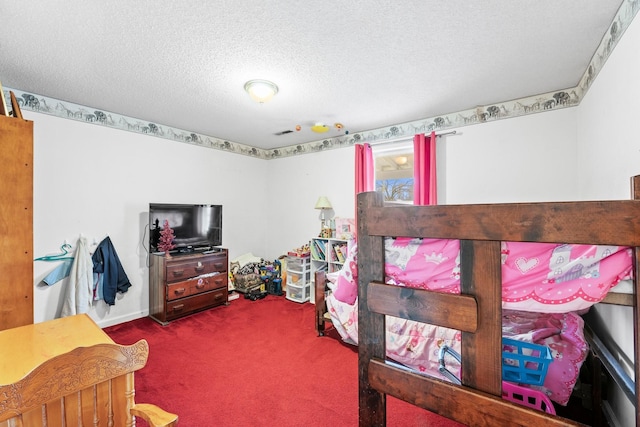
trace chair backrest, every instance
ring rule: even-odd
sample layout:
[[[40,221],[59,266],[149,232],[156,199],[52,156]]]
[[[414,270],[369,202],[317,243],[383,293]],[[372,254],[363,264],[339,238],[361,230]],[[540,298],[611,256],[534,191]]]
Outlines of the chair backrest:
[[[22,426],[27,427],[88,426],[132,426],[134,421],[130,411],[135,404],[134,397],[135,393],[133,372],[145,366],[148,356],[148,343],[143,339],[130,346],[123,346],[116,344],[99,344],[88,347],[81,347],[48,360],[40,365],[20,380],[12,384],[0,385],[0,427]]]

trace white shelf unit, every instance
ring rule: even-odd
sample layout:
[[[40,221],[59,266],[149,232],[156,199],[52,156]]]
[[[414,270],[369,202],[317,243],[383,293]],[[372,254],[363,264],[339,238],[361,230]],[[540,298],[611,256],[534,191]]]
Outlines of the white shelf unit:
[[[286,285],[286,298],[294,302],[303,303],[310,300],[311,296],[311,274],[310,257],[288,256],[286,268],[287,272]]]
[[[314,282],[315,272],[321,270],[325,271],[329,273],[339,271],[342,267],[346,258],[352,242],[349,240],[334,238],[312,238],[310,242],[311,260],[311,281]],[[315,304],[315,284],[312,285],[310,301]]]

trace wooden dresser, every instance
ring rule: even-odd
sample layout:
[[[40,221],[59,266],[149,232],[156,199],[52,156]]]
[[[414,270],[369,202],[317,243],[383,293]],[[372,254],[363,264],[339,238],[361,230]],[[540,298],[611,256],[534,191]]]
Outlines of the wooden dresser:
[[[161,254],[154,254],[150,255],[149,280],[149,316],[164,325],[171,321],[199,311],[228,303],[228,251],[224,248],[212,253],[197,253],[182,255],[176,255],[168,258]]]

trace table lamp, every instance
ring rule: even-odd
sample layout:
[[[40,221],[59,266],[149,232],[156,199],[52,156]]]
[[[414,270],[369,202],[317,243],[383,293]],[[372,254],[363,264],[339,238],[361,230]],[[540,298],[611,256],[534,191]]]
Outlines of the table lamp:
[[[320,196],[317,201],[315,207],[315,209],[320,209],[321,211],[321,236],[324,231],[324,230],[328,228],[326,225],[325,218],[325,210],[328,209],[332,209],[332,205],[331,204],[326,196]]]

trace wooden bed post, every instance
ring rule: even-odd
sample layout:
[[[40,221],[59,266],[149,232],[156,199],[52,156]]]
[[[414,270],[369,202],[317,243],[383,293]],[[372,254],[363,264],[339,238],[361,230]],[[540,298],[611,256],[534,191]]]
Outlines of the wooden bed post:
[[[315,326],[318,336],[323,336],[325,331],[325,320],[324,315],[326,311],[326,302],[325,298],[326,282],[326,272],[319,270],[314,273],[314,277],[315,309]]]
[[[478,306],[478,320],[477,329],[474,333],[462,331],[461,354],[465,367],[462,371],[462,383],[467,386],[501,397],[502,390],[501,375],[502,356],[501,329],[502,322],[501,309],[502,285],[500,255],[500,241],[478,241],[460,240],[461,260],[461,293],[475,295]],[[486,368],[480,369],[481,365]]]
[[[631,195],[633,200],[640,200],[640,175],[631,178]]]
[[[373,358],[384,359],[386,354],[385,337],[385,315],[370,312],[368,307],[366,289],[370,281],[384,281],[384,244],[382,236],[370,236],[364,231],[368,223],[372,218],[366,214],[370,207],[382,207],[384,203],[381,194],[374,192],[357,194],[358,258],[358,314],[359,330],[358,334],[359,344],[359,356],[358,360],[359,378],[359,426],[386,426],[386,395],[375,390],[364,379],[368,378],[369,368],[369,361]],[[363,259],[371,260],[366,264],[361,263]],[[364,330],[369,331],[366,335],[360,332]]]

